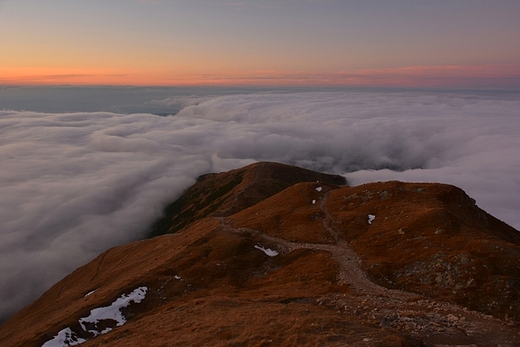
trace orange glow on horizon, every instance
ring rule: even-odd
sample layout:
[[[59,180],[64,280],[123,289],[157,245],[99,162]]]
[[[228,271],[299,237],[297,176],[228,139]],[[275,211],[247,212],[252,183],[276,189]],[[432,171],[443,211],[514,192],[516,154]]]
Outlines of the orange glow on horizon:
[[[316,86],[415,87],[476,87],[483,86],[488,83],[492,86],[520,88],[520,65],[485,65],[483,66],[413,66],[398,68],[374,69],[328,73],[323,73],[304,71],[279,71],[269,70],[220,73],[199,73],[185,74],[175,71],[153,72],[99,69],[24,68],[0,68],[0,85],[120,85],[165,86]]]

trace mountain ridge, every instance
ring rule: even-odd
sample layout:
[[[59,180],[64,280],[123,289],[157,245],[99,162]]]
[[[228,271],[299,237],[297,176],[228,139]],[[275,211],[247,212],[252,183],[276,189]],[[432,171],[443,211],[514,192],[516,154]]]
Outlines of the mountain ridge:
[[[278,174],[267,175],[266,187],[276,178],[285,182],[277,192],[252,189],[265,167],[274,166],[290,177],[301,171],[284,165],[259,163],[247,168],[200,178],[206,188],[212,186],[203,198],[220,189],[225,182],[232,182],[216,208],[207,200],[203,207],[212,210],[171,233],[113,248],[73,272],[0,327],[0,344],[8,346],[43,346],[68,328],[85,347],[102,344],[129,346],[227,346],[231,345],[272,346],[376,346],[517,345],[520,338],[520,237],[518,231],[481,210],[461,189],[448,185],[428,183],[378,182],[355,187],[341,186],[313,176],[306,182],[294,182]],[[121,309],[127,321],[119,327],[110,319],[99,321],[95,331],[111,328],[110,332],[96,336],[81,328],[80,321],[97,309],[106,307],[138,288],[147,288],[145,299]],[[175,214],[170,216],[171,226],[186,221]],[[233,181],[241,171],[243,178]]]
[[[211,215],[218,216],[227,216],[251,206],[299,182],[320,181],[340,185],[347,185],[346,179],[341,176],[316,172],[302,168],[273,162],[257,162],[245,167],[218,174],[212,173],[200,176],[195,184],[188,188],[181,197],[166,207],[162,218],[155,222],[148,237],[152,237],[168,233],[174,233],[194,221]]]

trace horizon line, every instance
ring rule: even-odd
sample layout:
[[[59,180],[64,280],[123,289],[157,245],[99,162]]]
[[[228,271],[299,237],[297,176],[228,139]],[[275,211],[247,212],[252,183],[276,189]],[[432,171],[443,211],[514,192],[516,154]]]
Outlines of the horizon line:
[[[520,85],[516,86],[471,86],[463,85],[459,86],[447,85],[435,85],[431,86],[425,85],[358,85],[336,84],[268,84],[264,85],[256,84],[167,84],[111,84],[107,83],[95,84],[70,84],[65,83],[61,84],[25,84],[13,83],[5,84],[0,82],[0,88],[97,88],[153,88],[157,89],[162,88],[195,88],[193,89],[204,88],[257,89],[351,89],[374,90],[379,90],[432,91],[472,91],[479,92],[486,91],[509,92],[520,92]]]
[[[56,69],[34,68],[20,68],[8,71],[0,68],[0,86],[58,86],[62,85],[79,86],[101,85],[122,86],[192,87],[209,87],[213,86],[224,87],[330,87],[409,88],[520,89],[520,64],[504,64],[502,65],[483,65],[469,66],[461,65],[415,66],[331,72],[272,70],[226,71],[215,73],[180,73],[172,71],[139,71],[76,69],[60,68]]]

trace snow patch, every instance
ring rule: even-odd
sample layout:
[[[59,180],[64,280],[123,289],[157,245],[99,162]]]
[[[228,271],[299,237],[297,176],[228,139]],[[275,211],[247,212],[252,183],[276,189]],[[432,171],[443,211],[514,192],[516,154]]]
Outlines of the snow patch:
[[[368,217],[368,224],[373,224],[371,223],[375,220],[376,216],[371,214],[369,214]]]
[[[41,346],[44,347],[64,347],[78,345],[87,341],[87,340],[78,337],[76,333],[72,331],[69,327],[67,327],[59,332],[53,339],[48,341]]]
[[[143,286],[136,289],[127,295],[124,294],[111,304],[110,306],[93,309],[88,317],[80,318],[79,321],[81,328],[87,333],[94,337],[103,334],[107,333],[114,328],[108,327],[100,331],[98,325],[101,321],[110,320],[115,321],[117,326],[121,326],[126,323],[126,319],[121,312],[121,308],[127,307],[132,302],[139,303],[145,298],[148,288]],[[67,327],[59,332],[53,339],[48,341],[41,346],[44,347],[64,347],[78,345],[87,341],[87,340],[78,337],[76,332],[72,331],[70,327]],[[95,290],[86,294],[85,296],[92,294]]]
[[[321,192],[323,188],[320,186],[321,187],[317,187],[316,190],[317,192]]]
[[[88,297],[89,296],[98,290],[96,289],[95,289],[91,291],[84,295],[86,296],[83,297]]]
[[[313,206],[316,202],[316,200],[312,200],[312,201]]]
[[[106,333],[112,330],[109,326],[100,332],[97,327],[99,322],[105,320],[112,320],[116,321],[116,326],[123,326],[126,322],[126,318],[122,315],[121,308],[127,307],[131,302],[140,303],[145,298],[148,288],[146,287],[139,287],[129,294],[128,296],[124,294],[109,306],[93,309],[88,317],[80,318],[79,322],[83,329],[91,333],[95,336]]]
[[[263,252],[268,256],[270,257],[274,257],[278,255],[280,253],[275,250],[269,249],[270,248],[265,248],[259,245],[257,245],[253,246],[257,249],[261,250]]]

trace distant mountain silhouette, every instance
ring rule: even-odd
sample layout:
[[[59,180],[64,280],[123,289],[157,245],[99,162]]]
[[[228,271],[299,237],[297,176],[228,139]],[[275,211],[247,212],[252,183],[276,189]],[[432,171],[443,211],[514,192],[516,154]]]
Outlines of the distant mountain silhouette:
[[[66,277],[0,327],[0,346],[170,346],[478,346],[519,346],[520,332],[520,232],[482,211],[461,189],[448,185],[428,183],[379,182],[349,188],[343,178],[276,163],[257,163],[238,170],[202,176],[183,196],[165,209],[165,216],[154,225],[151,238],[110,249]]]

